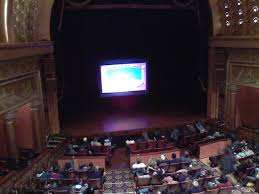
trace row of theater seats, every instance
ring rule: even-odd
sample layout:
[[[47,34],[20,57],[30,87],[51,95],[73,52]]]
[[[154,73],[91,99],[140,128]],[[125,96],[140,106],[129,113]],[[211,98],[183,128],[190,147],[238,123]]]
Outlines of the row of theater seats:
[[[168,147],[166,139],[162,139],[160,140],[153,140],[141,142],[136,143],[128,144],[128,147],[131,153],[136,153],[141,152],[139,153],[145,152],[149,152],[162,150]]]
[[[136,184],[137,190],[139,190],[145,188],[152,187],[155,193],[156,192],[163,192],[167,191],[168,193],[173,192],[171,193],[178,191],[180,188],[184,190],[190,190],[192,183],[193,180],[189,180],[181,182],[176,182],[165,184],[163,183],[161,179],[160,180],[157,176],[154,176],[150,177],[136,177]],[[229,194],[230,192],[233,188],[231,185],[230,187],[218,188],[210,190],[207,190],[200,193],[213,194]],[[197,179],[193,179],[195,180],[200,184],[198,185],[203,186],[205,185],[210,181],[211,181],[217,177],[215,176],[211,176],[209,177],[201,178]]]

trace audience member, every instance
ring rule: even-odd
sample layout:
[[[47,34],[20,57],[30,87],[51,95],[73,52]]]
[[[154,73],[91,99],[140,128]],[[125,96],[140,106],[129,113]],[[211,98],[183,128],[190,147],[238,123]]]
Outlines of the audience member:
[[[177,157],[175,153],[172,153],[172,158],[173,159],[169,160],[169,164],[175,164],[179,163],[179,159]]]
[[[202,187],[198,185],[200,184],[196,181],[193,181],[192,184],[192,186],[190,190],[190,193],[198,193],[203,191]]]
[[[226,175],[220,175],[222,176],[218,179],[216,181],[217,184],[219,189],[224,188],[222,187],[227,187],[232,186],[231,182],[227,179]]]
[[[231,150],[227,148],[226,147],[225,152],[221,160],[221,168],[223,172],[227,174],[230,173],[234,172],[236,163],[236,159],[234,155],[233,155]]]
[[[91,142],[91,146],[102,146],[101,142],[99,142],[99,138],[97,137],[95,137]]]
[[[132,165],[133,172],[138,176],[140,176],[144,174],[145,172],[146,165],[139,159],[137,159],[136,163]]]
[[[192,160],[191,159],[188,151],[185,151],[183,155],[184,156],[182,156],[179,158],[180,162],[185,163],[191,163]]]

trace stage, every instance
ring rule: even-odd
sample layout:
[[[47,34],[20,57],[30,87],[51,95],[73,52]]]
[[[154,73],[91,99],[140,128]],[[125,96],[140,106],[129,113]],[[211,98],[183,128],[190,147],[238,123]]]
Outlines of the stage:
[[[190,111],[179,109],[158,109],[154,110],[145,110],[131,111],[103,112],[79,113],[75,114],[68,119],[64,122],[62,132],[66,134],[74,136],[74,137],[93,136],[103,135],[108,133],[112,135],[118,136],[123,135],[131,135],[145,130],[150,131],[157,129],[165,129],[172,128],[183,125],[192,123],[198,120],[202,120],[206,119],[206,115],[199,113],[193,113]]]

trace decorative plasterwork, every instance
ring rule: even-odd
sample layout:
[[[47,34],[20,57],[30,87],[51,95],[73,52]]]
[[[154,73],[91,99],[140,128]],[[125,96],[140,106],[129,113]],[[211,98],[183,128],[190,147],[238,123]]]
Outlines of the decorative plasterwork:
[[[13,110],[20,106],[40,97],[40,92],[38,84],[38,74],[32,74],[32,75],[17,79],[7,82],[0,84],[0,114]]]

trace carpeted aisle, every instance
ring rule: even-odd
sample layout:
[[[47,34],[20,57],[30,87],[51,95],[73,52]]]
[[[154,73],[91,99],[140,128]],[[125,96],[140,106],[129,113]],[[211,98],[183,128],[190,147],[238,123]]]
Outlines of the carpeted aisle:
[[[130,169],[111,169],[107,171],[106,172],[106,180],[104,184],[104,194],[127,194],[125,193],[131,194],[135,193],[135,186],[132,173],[131,173]]]

